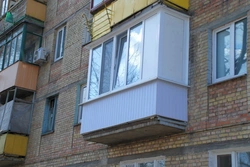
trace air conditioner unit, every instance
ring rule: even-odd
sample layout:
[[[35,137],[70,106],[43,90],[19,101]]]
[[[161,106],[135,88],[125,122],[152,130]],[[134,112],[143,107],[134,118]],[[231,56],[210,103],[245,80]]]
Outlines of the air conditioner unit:
[[[39,64],[40,65],[46,62],[47,60],[48,53],[46,49],[41,47],[42,48],[37,49],[34,53],[33,62],[35,64]]]

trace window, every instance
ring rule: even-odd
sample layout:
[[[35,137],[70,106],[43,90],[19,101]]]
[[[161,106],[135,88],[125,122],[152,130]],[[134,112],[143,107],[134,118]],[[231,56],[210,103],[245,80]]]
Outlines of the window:
[[[57,104],[58,96],[52,96],[54,97],[49,97],[46,102],[46,105],[44,115],[43,123],[42,134],[46,134],[54,131],[55,120]]]
[[[213,36],[214,45],[213,48],[213,82],[217,82],[220,81],[237,76],[241,75],[246,73],[246,62],[247,58],[246,51],[247,26],[247,20],[246,18],[241,20],[236,21],[214,31]]]
[[[19,0],[2,0],[1,3],[1,15],[3,15],[7,12],[9,8],[13,7]]]
[[[66,26],[65,26],[61,28],[60,28],[57,33],[56,45],[55,52],[55,56],[54,60],[56,61],[62,58],[64,53],[64,48],[65,38],[66,30]]]
[[[104,8],[106,4],[107,5],[108,5],[113,1],[115,0],[91,0],[91,13],[95,12],[93,13],[95,13],[100,10]]]
[[[86,86],[82,85],[80,88],[80,92],[79,103],[80,104],[84,103],[86,100]],[[81,105],[79,105],[78,110],[78,123],[81,123],[82,116],[83,106]]]
[[[1,7],[1,15],[4,15],[8,10],[8,1],[10,0],[2,0]]]
[[[151,158],[141,159],[129,161],[123,162],[120,163],[120,167],[165,167],[165,161],[163,157],[158,157],[154,158]]]
[[[238,152],[232,151],[234,152],[230,152],[222,154],[215,154],[215,158],[214,161],[216,161],[211,163],[215,164],[217,165],[215,165],[210,164],[210,166],[221,167],[249,167],[250,161],[250,151],[248,152]]]
[[[96,47],[92,51],[89,82],[89,90],[88,99],[92,99],[104,93],[109,92],[116,89],[121,88],[136,82],[141,79],[141,67],[142,53],[143,23],[140,23],[135,26]]]
[[[103,0],[92,0],[93,6],[94,7],[101,3]]]

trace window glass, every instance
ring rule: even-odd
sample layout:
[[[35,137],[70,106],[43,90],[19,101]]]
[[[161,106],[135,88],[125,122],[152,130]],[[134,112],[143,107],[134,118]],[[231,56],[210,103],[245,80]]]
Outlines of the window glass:
[[[53,96],[55,97],[51,97],[47,99],[46,105],[44,113],[44,118],[43,123],[42,134],[47,134],[45,133],[53,132],[55,123],[55,117],[56,113],[57,103],[58,96]]]
[[[218,155],[217,158],[217,167],[232,167],[231,160],[231,154],[226,154],[228,155]]]
[[[22,34],[21,34],[17,37],[17,41],[16,52],[16,57],[15,61],[18,61],[20,59],[20,55],[21,51],[20,53],[21,49],[22,38]]]
[[[226,76],[230,74],[230,34],[229,29],[227,29],[223,31],[217,33],[217,51],[216,53],[217,57],[217,62],[216,67],[217,71],[216,78],[220,78]]]
[[[127,54],[127,35],[123,35],[125,36],[121,36],[118,40],[118,53],[115,62],[115,67],[114,88],[117,88],[125,85],[126,83],[126,72],[127,58],[126,60]]]
[[[93,2],[93,7],[94,7],[101,3],[103,1],[101,0],[92,0]]]
[[[58,32],[57,43],[58,46],[56,52],[56,59],[60,58],[61,50],[62,34],[63,32],[62,31],[62,30]]]
[[[130,165],[125,165],[125,167],[135,167],[135,165],[133,164],[128,164]]]
[[[137,166],[142,167],[154,167],[154,162],[146,162],[144,163],[139,163],[139,165]]]
[[[108,92],[110,89],[110,84],[111,72],[112,56],[113,44],[113,40],[111,40],[104,44],[103,48],[102,63],[101,77],[100,88],[100,94]]]
[[[5,55],[4,62],[4,68],[7,68],[9,64],[9,60],[10,46],[11,42],[9,42],[6,47]]]
[[[57,60],[63,57],[64,49],[65,37],[66,31],[66,27],[61,28],[59,31],[58,29],[57,36],[56,44],[55,55],[55,60]]]
[[[159,165],[156,167],[165,167],[165,161],[161,160],[159,161],[157,161],[157,165]]]
[[[27,33],[26,38],[24,52],[24,60],[27,62],[33,63],[34,52],[40,47],[40,45],[41,37],[36,35],[30,34],[32,33]]]
[[[54,115],[56,107],[56,100],[57,99],[53,98],[49,100],[49,105],[48,103],[49,107],[49,111],[47,112],[49,112],[48,123],[48,131],[52,131],[53,129],[54,119]]]
[[[90,75],[88,83],[89,85],[88,99],[94,98],[101,94],[111,91],[111,89],[116,89],[128,85],[137,81],[141,79],[141,65],[143,45],[143,29],[142,22],[127,31],[116,36],[114,38],[104,42],[104,43],[97,47],[92,49],[92,53],[90,69]],[[115,50],[115,54],[113,54],[113,50]]]
[[[89,99],[91,99],[99,95],[99,85],[100,77],[101,67],[102,51],[102,47],[100,46],[92,50],[92,56],[90,74],[89,92]]]
[[[80,97],[79,102],[80,104],[86,101],[86,87],[82,85],[80,89]],[[78,117],[78,123],[80,123],[82,118],[83,106],[81,105],[79,106]]]
[[[15,61],[15,54],[16,48],[17,38],[14,38],[11,43],[11,47],[10,60],[9,65],[13,64]]]
[[[250,161],[250,152],[245,152],[243,153],[238,153],[237,157],[238,161],[237,160],[238,167],[249,167]]]
[[[2,0],[1,7],[1,15],[4,15],[8,10],[8,1],[10,0]]]
[[[247,40],[246,42],[247,34],[247,26],[246,19],[243,19],[235,24],[235,55],[234,59],[235,63],[235,75],[242,74],[246,73],[246,56],[247,58],[246,51],[246,46]]]
[[[128,65],[127,74],[127,84],[131,84],[131,83],[135,82],[140,79],[141,60],[142,50],[142,24],[140,24],[130,30],[130,34],[129,51]]]
[[[3,64],[4,50],[5,46],[4,45],[0,47],[0,72],[2,69]]]

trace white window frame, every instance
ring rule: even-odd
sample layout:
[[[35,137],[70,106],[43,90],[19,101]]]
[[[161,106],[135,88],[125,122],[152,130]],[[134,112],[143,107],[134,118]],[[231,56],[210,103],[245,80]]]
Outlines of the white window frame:
[[[236,22],[240,21],[244,19],[246,19],[246,17],[243,17],[221,27],[214,30],[213,33],[213,44],[212,49],[213,47],[212,54],[212,60],[213,58],[212,65],[212,82],[215,83],[230,79],[235,78],[239,76],[245,75],[247,73],[247,69],[246,72],[244,74],[240,74],[234,75],[234,73],[235,67],[234,69],[235,62],[233,61],[235,56],[235,46],[234,48],[235,40],[235,26]],[[216,55],[217,45],[217,33],[229,28],[230,32],[230,61],[231,59],[230,66],[230,71],[231,71],[230,75],[218,78],[216,78],[217,69],[216,66],[217,62],[216,59],[217,53]]]
[[[2,16],[8,11],[9,7],[9,0],[2,0],[1,3],[1,14]]]
[[[221,155],[225,155],[230,154],[231,156],[231,161],[232,167],[238,167],[237,164],[238,159],[237,158],[237,154],[239,153],[250,152],[250,147],[248,146],[245,147],[233,148],[232,148],[216,150],[213,150],[209,151],[209,167],[217,167],[217,156]]]
[[[80,104],[82,104],[86,101],[87,89],[86,85],[81,85],[80,90],[79,104],[78,109],[78,123],[81,123],[82,117],[83,107],[84,106]]]
[[[133,85],[140,82],[141,79],[142,81],[142,75],[143,69],[142,71],[143,66],[142,61],[143,63],[143,57],[144,37],[144,31],[145,27],[144,20],[137,22],[136,23],[129,26],[128,28],[120,30],[119,33],[115,34],[113,37],[108,39],[97,45],[90,50],[90,56],[89,63],[90,67],[88,77],[89,75],[88,82],[88,87],[87,100],[90,100],[95,99],[101,96],[109,93],[114,92],[118,90],[121,90],[131,85]],[[118,45],[118,39],[121,34],[126,34],[127,42],[127,46],[129,46],[130,38],[130,31],[135,27],[140,25],[142,29],[142,39],[140,51],[141,55],[140,56],[140,78],[136,82],[128,84],[126,84],[120,87],[116,88],[114,88],[114,75],[115,71],[114,67],[115,63],[115,58],[118,51],[119,46]],[[98,84],[99,86],[98,94],[96,97],[92,98],[89,97],[89,93],[91,72],[91,65],[92,63],[93,51],[97,48],[101,47],[101,52],[102,56],[101,61],[101,65],[102,67],[103,49],[104,51],[103,46],[111,40],[113,41],[111,69],[110,84],[110,89],[108,92],[101,94],[100,93],[100,79]],[[127,62],[128,57],[129,47],[127,47],[126,53],[127,51],[126,59],[127,63],[126,66],[126,70],[128,67],[128,60]],[[127,70],[126,72],[126,77],[127,75]]]
[[[56,39],[56,45],[55,50],[54,61],[55,61],[59,60],[63,58],[64,51],[64,47],[66,35],[66,26],[61,27],[59,30],[58,28]],[[61,41],[59,44],[59,36],[60,38],[59,33],[62,32],[61,35],[62,35],[61,37]],[[59,57],[57,57],[58,51],[60,52],[59,55]],[[59,46],[59,51],[58,49]]]
[[[140,163],[154,162],[154,167],[160,167],[157,162],[162,161],[164,161],[164,165],[166,160],[164,156],[160,156],[158,157],[146,158],[131,160],[120,162],[120,167],[126,167],[128,165],[134,165],[134,167],[138,167]]]

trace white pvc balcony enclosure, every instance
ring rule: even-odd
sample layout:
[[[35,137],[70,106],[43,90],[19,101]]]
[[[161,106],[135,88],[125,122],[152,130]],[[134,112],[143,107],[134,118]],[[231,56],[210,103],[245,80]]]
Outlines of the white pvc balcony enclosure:
[[[149,137],[167,135],[184,131],[188,120],[187,115],[188,66],[189,44],[189,17],[186,15],[171,9],[163,5],[156,5],[155,7],[146,9],[134,18],[105,36],[93,42],[88,46],[91,48],[90,54],[87,99],[83,104],[81,128],[81,133],[86,140],[107,144],[114,144]]]

